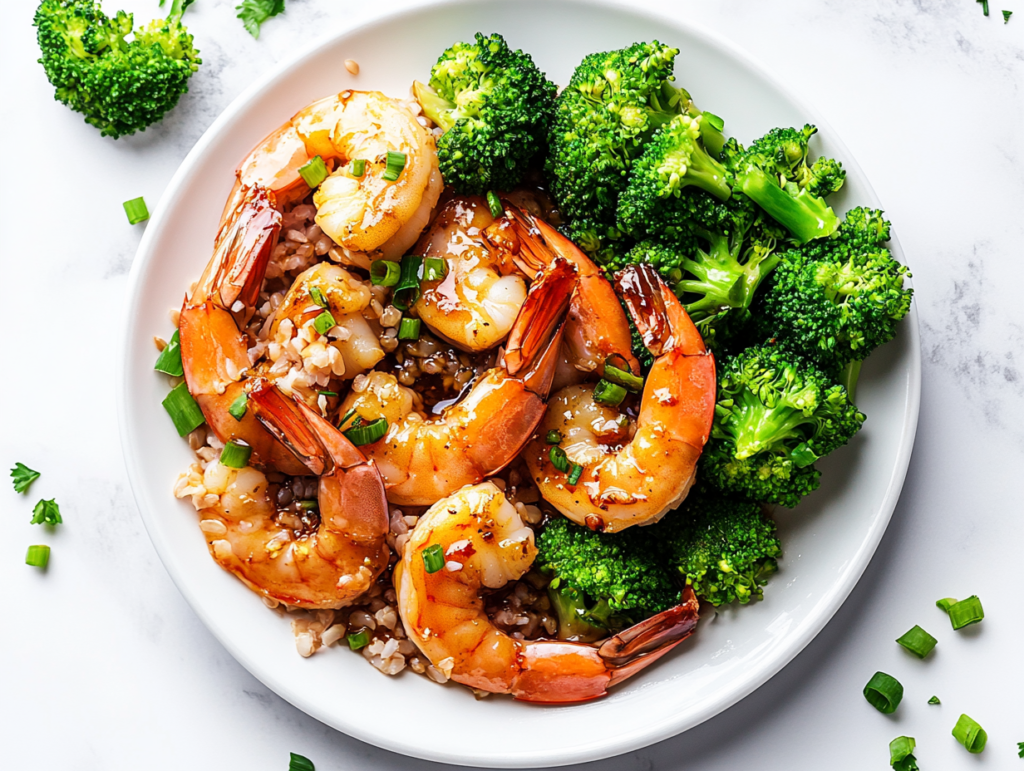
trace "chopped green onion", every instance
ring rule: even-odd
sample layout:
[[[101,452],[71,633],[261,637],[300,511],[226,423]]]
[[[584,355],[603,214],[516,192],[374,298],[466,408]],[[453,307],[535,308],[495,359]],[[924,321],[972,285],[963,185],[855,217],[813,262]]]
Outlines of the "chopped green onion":
[[[306,757],[290,752],[289,771],[315,771],[315,768],[312,762]]]
[[[359,159],[352,159],[350,167],[350,171],[353,177],[360,178],[364,175],[366,160],[361,158]]]
[[[316,189],[329,175],[327,167],[322,157],[318,155],[299,168],[299,174],[311,189]]]
[[[26,564],[35,567],[46,568],[50,554],[50,547],[46,545],[30,545],[28,549],[26,557]]]
[[[340,429],[352,416],[356,414],[357,410],[354,408],[350,408],[341,419],[338,425]]]
[[[936,602],[936,606],[948,613],[949,612],[949,608],[958,601],[954,598],[944,598]]]
[[[228,412],[236,421],[241,421],[247,411],[248,395],[243,391],[232,403],[229,407]]]
[[[900,645],[918,657],[923,659],[937,645],[937,640],[918,625],[915,626],[895,641]]]
[[[378,286],[392,287],[398,283],[401,273],[401,269],[399,264],[388,260],[377,260],[371,263],[370,272],[371,284]]]
[[[569,472],[569,461],[564,450],[557,446],[552,446],[549,453],[549,457],[551,462],[558,471],[565,473]]]
[[[54,499],[48,500],[40,500],[35,506],[33,510],[33,516],[29,524],[45,524],[50,526],[54,526],[63,522],[59,508]]]
[[[546,435],[546,443],[550,445],[555,445],[559,444],[562,440],[562,434],[558,431],[553,429],[548,431]]]
[[[487,192],[487,200],[490,211],[493,217],[497,219],[504,215],[504,208],[498,196],[495,191],[492,190]]]
[[[412,255],[401,258],[401,273],[398,283],[394,286],[392,304],[400,310],[404,311],[415,304],[420,296],[420,274],[423,262],[421,257]]]
[[[175,330],[169,342],[160,353],[154,366],[154,370],[167,374],[173,377],[179,377],[183,375],[183,368],[181,356],[180,345],[179,331]]]
[[[318,392],[318,395],[328,397],[335,397],[340,396],[338,392],[326,390],[322,390]]]
[[[1024,758],[1024,742],[1018,742],[1018,748],[1019,756],[1020,758]]]
[[[613,383],[624,387],[633,392],[640,392],[643,388],[643,378],[632,374],[629,370],[623,369],[610,364],[606,359],[604,370],[604,379]]]
[[[875,673],[864,688],[862,692],[869,703],[884,714],[890,714],[895,711],[903,697],[903,686],[894,678],[880,671]]]
[[[324,309],[328,309],[329,311],[330,306],[323,293],[318,287],[313,286],[309,288],[309,294],[312,301],[318,306]]]
[[[441,545],[439,544],[432,544],[424,549],[421,553],[422,558],[426,572],[430,574],[436,573],[442,569],[445,562]]]
[[[370,631],[364,628],[359,631],[359,632],[347,635],[347,641],[351,650],[359,650],[369,644],[370,640]]]
[[[240,469],[247,466],[253,449],[248,445],[240,442],[228,441],[224,446],[220,458],[221,465],[231,468]]]
[[[189,392],[186,383],[183,382],[170,391],[162,402],[180,436],[185,436],[204,423],[205,419],[201,410]]]
[[[316,510],[318,507],[318,500],[312,499],[308,500],[300,500],[297,504],[299,508],[307,511]]]
[[[987,734],[981,726],[966,714],[961,715],[952,731],[952,735],[971,753],[977,754],[983,751],[987,742]]]
[[[626,414],[620,414],[616,421],[620,428],[628,428],[630,421],[629,416]]]
[[[989,4],[988,0],[976,0],[982,4],[984,16],[989,16]]]
[[[14,489],[16,493],[22,493],[26,491],[34,480],[40,477],[40,472],[31,469],[20,462],[16,462],[14,468],[12,468],[10,474],[12,478]]]
[[[984,612],[980,600],[977,595],[974,595],[956,603],[949,607],[948,611],[950,620],[954,630],[958,630],[964,627],[980,622],[984,617]]]
[[[583,471],[582,465],[574,463],[570,463],[570,470],[567,481],[569,485],[575,485],[578,483]]]
[[[1004,20],[1004,24],[1009,22],[1013,12],[1008,10],[1003,10],[1002,13]],[[1024,757],[1024,755],[1021,756]]]
[[[626,395],[626,389],[619,385],[604,379],[600,379],[594,389],[592,397],[594,401],[609,406],[618,406],[622,402]]]
[[[314,319],[314,328],[318,334],[325,335],[336,325],[336,321],[332,314],[328,311],[324,311]]]
[[[927,703],[930,705],[940,705],[941,703],[938,697],[933,695],[928,701]]]
[[[889,748],[890,752],[890,765],[896,768],[898,764],[906,758],[911,757],[916,746],[916,742],[914,738],[905,736],[900,736],[890,742]]]
[[[447,273],[447,264],[445,260],[441,258],[426,257],[424,261],[424,281],[438,281],[443,279]]]
[[[387,419],[382,417],[364,425],[354,425],[343,432],[346,437],[352,444],[358,447],[374,443],[382,438],[386,435],[388,428],[388,423]]]
[[[420,329],[421,323],[420,319],[414,318],[402,318],[400,324],[397,336],[399,340],[418,340],[420,335]]]
[[[387,155],[386,168],[382,176],[382,179],[393,182],[398,180],[406,164],[407,154],[388,150]]]
[[[131,225],[137,224],[149,219],[149,213],[143,197],[140,197],[123,202],[123,207],[126,214]]]

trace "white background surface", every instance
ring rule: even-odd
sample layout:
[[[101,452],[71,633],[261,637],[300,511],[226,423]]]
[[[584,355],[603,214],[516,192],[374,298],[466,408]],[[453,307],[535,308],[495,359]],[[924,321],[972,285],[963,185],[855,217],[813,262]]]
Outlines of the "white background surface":
[[[1024,332],[1015,281],[1022,277],[1021,84],[1024,67],[1024,6],[993,0],[989,19],[969,0],[840,2],[721,0],[701,3],[633,3],[704,24],[738,43],[825,114],[863,167],[895,223],[915,276],[925,355],[921,424],[908,480],[888,533],[858,588],[822,634],[786,669],[744,702],[680,738],[587,768],[604,770],[782,768],[887,768],[887,742],[899,733],[916,736],[923,769],[1017,768],[1016,742],[1024,740],[1024,675],[1018,652],[1024,631],[1017,566],[1022,536],[1015,495],[1024,441],[1019,401],[1024,385],[1016,358]],[[21,461],[44,472],[27,499],[0,485],[6,536],[0,542],[0,575],[11,602],[0,640],[0,730],[5,766],[56,769],[286,768],[289,750],[308,755],[320,769],[429,769],[431,765],[382,752],[326,728],[275,697],[234,662],[198,621],[168,578],[143,530],[125,478],[114,417],[113,368],[126,276],[143,226],[128,227],[120,203],[142,193],[153,208],[176,166],[216,115],[252,80],[312,36],[412,4],[289,0],[287,15],[268,22],[255,42],[233,17],[232,0],[199,0],[186,17],[205,61],[184,101],[163,123],[136,137],[112,142],[55,101],[38,64],[31,19],[35,0],[10,0],[0,32],[0,106],[4,143],[0,198],[4,282],[2,290],[5,429],[0,437],[0,466]],[[897,716],[883,717],[864,702],[859,690],[877,668],[899,677],[908,691]],[[953,634],[934,599],[979,593],[989,616],[980,627]],[[990,747],[977,759],[959,748],[948,732],[963,710],[989,731]],[[926,663],[909,657],[891,641],[917,622],[939,638],[939,647]],[[59,500],[67,523],[53,534],[28,524],[33,503],[41,496]],[[43,575],[23,564],[25,547],[39,541],[54,546],[50,569]],[[155,0],[121,3],[141,20],[158,11]],[[380,719],[396,724],[417,719],[399,704]],[[1004,27],[999,10],[1005,6],[1020,14]],[[521,740],[507,735],[493,737],[498,744]],[[925,704],[934,692],[944,704]]]

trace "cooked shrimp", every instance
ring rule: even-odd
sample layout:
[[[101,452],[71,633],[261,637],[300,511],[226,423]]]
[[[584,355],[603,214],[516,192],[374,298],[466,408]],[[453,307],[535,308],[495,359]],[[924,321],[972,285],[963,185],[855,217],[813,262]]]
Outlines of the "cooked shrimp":
[[[634,425],[626,413],[593,402],[593,385],[571,387],[554,394],[535,438],[524,452],[526,462],[543,498],[572,520],[598,531],[611,532],[656,521],[685,498],[694,480],[696,464],[711,430],[716,394],[715,361],[677,298],[649,266],[633,266],[619,273],[617,283],[648,349],[657,357],[645,382],[638,415]],[[570,485],[567,476],[553,465],[545,435],[556,430],[562,437],[561,446],[570,462],[583,466],[577,485]]]
[[[301,531],[282,524],[269,497],[267,478],[253,467],[234,469],[212,461],[203,472],[205,492],[218,496],[217,503],[202,510],[201,527],[214,560],[257,593],[269,599],[304,608],[341,608],[365,592],[388,564],[389,551],[384,539],[388,529],[388,512],[382,480],[376,470],[340,432],[301,402],[294,402],[264,380],[254,381],[250,396],[254,413],[294,449],[309,470],[319,475],[319,524]]]
[[[413,402],[389,375],[377,381],[381,386],[350,393],[341,409],[345,413],[354,408],[367,421],[389,414],[401,418],[390,420],[384,439],[362,448],[366,455],[376,463],[386,483],[388,500],[396,505],[429,505],[467,484],[473,484],[499,471],[514,459],[531,436],[544,413],[565,313],[576,278],[574,268],[563,260],[558,260],[535,282],[513,326],[504,355],[499,365],[484,373],[464,397],[433,419],[413,409]]]
[[[415,249],[416,254],[445,259],[448,271],[443,279],[422,282],[422,293],[415,307],[418,316],[436,334],[462,349],[471,352],[488,350],[500,344],[507,336],[526,297],[526,280],[513,262],[506,258],[507,252],[491,249],[482,232],[494,221],[487,202],[479,195],[452,198],[438,214],[430,230],[422,236]]]
[[[517,699],[539,702],[576,702],[602,696],[608,689],[657,660],[693,632],[698,619],[698,603],[689,587],[684,591],[681,604],[628,629],[597,646],[576,642],[516,640],[496,627],[485,612],[481,591],[496,589],[525,575],[537,554],[532,530],[525,526],[515,508],[491,481],[465,488],[433,505],[419,520],[393,573],[399,610],[407,634],[431,662],[457,682],[488,692],[512,694]],[[441,548],[443,567],[429,573],[425,550]]]
[[[334,166],[334,172],[315,190],[316,221],[324,232],[348,253],[351,260],[366,267],[371,259],[400,257],[413,244],[426,224],[443,188],[433,137],[406,105],[379,92],[347,91],[313,102],[264,139],[239,166],[237,174],[240,185],[260,184],[276,195],[282,204],[308,196],[309,190],[298,169],[318,155]],[[389,152],[402,154],[406,162],[396,181],[383,180]],[[351,160],[365,160],[364,173],[358,177],[352,173]]]

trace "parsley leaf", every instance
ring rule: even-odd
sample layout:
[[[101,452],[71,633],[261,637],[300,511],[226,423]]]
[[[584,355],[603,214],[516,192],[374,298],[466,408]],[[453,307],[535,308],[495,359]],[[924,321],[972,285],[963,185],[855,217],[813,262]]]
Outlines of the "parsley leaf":
[[[261,24],[270,18],[285,12],[285,0],[242,0],[241,4],[236,6],[237,16],[242,22],[248,32],[255,38],[259,37]]]
[[[18,493],[22,493],[27,490],[33,481],[40,477],[40,472],[31,469],[19,462],[15,466],[10,473],[13,480],[14,489]]]
[[[30,524],[46,524],[51,526],[63,523],[59,508],[54,499],[49,500],[40,500],[33,509],[33,515]]]

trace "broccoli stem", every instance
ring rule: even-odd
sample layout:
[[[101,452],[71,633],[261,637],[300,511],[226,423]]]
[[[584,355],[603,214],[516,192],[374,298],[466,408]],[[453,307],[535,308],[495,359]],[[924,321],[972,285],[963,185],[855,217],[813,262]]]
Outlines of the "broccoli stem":
[[[453,116],[456,105],[442,97],[429,86],[418,81],[414,81],[413,87],[414,93],[422,108],[425,115],[446,133],[457,121]]]
[[[772,271],[781,257],[773,250],[751,248],[745,262],[740,262],[746,233],[736,233],[732,236],[696,229],[697,234],[709,242],[710,248],[708,252],[701,251],[699,260],[684,257],[680,266],[699,280],[684,279],[673,286],[677,294],[690,292],[703,295],[702,299],[686,304],[686,311],[697,321],[727,308],[749,308],[761,280]]]
[[[862,366],[863,360],[853,360],[846,364],[839,376],[839,382],[846,390],[851,404],[855,400],[857,384]]]
[[[762,171],[751,165],[746,171],[736,177],[739,189],[764,209],[771,217],[784,226],[802,243],[829,236],[839,227],[839,220],[824,200],[802,189],[796,196],[792,196]]]

